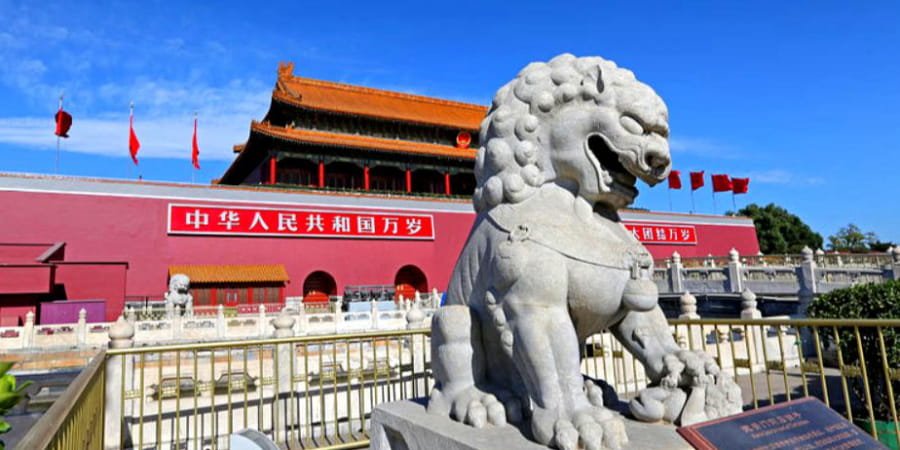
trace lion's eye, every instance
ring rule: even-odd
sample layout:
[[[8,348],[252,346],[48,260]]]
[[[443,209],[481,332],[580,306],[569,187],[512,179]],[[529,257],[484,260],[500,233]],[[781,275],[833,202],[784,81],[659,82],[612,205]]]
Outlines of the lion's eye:
[[[627,116],[621,116],[620,121],[621,125],[629,132],[636,135],[640,135],[644,133],[644,129],[638,121],[631,117],[626,115]]]

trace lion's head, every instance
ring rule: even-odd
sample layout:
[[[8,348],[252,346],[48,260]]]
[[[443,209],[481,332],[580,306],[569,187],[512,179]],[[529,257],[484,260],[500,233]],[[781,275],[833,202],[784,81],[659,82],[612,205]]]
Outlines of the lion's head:
[[[189,292],[190,284],[190,280],[188,276],[184,274],[175,274],[170,277],[169,283],[169,293],[176,294],[185,294]]]
[[[671,166],[668,144],[668,112],[663,100],[648,86],[636,80],[632,72],[599,57],[578,57],[563,53],[547,63],[531,63],[496,93],[491,109],[481,125],[481,146],[477,155],[475,172],[477,183],[473,199],[477,211],[484,211],[504,202],[519,202],[531,196],[544,184],[555,183],[592,204],[617,209],[629,205],[637,197],[636,179],[640,178],[652,186],[666,178]]]

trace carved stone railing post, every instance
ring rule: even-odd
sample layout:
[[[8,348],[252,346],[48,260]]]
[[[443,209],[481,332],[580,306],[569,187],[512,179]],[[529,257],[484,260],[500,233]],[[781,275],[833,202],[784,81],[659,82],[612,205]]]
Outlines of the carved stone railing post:
[[[798,297],[799,302],[796,317],[803,318],[807,317],[807,310],[810,303],[814,300],[815,296],[818,291],[816,278],[817,264],[814,257],[814,252],[808,247],[804,247],[801,252],[802,259],[798,275],[800,286]],[[801,350],[805,356],[811,356],[815,354],[816,350],[811,331],[807,328],[801,328],[801,338],[803,342],[803,347]],[[839,260],[838,264],[842,264]]]
[[[407,329],[416,329],[424,327],[425,313],[421,310],[418,302],[413,302],[409,310],[406,312],[405,317],[407,324]]]
[[[806,317],[806,311],[809,304],[813,299],[817,291],[816,274],[817,266],[812,249],[805,246],[801,252],[802,256],[801,266],[798,270],[798,279],[800,283],[800,287],[798,293],[799,306],[797,315],[800,317]]]
[[[23,328],[22,346],[25,350],[34,347],[35,335],[34,312],[28,311],[25,316],[25,322]]]
[[[81,308],[78,315],[78,321],[76,327],[76,345],[80,348],[86,346],[87,332],[87,313],[85,309]]]
[[[216,338],[222,338],[226,335],[227,331],[223,304],[217,305],[216,324]]]
[[[757,371],[765,369],[765,357],[766,353],[764,349],[766,332],[764,328],[754,326],[750,326],[745,328],[748,334],[745,338],[744,345],[749,346],[745,350],[750,360],[752,370]],[[762,318],[761,311],[757,308],[758,303],[756,294],[748,289],[745,289],[741,294],[741,304],[742,310],[740,315],[741,319],[758,319]]]
[[[671,262],[669,269],[669,277],[671,289],[673,293],[686,292],[684,287],[683,268],[681,256],[676,250],[672,255]]]
[[[279,394],[287,393],[291,388],[292,379],[294,374],[290,373],[292,352],[291,350],[292,344],[277,344],[277,349],[279,366],[278,371],[278,390]],[[274,334],[276,338],[285,338],[294,336],[293,326],[296,320],[286,312],[282,311],[273,321],[272,323],[275,330]]]
[[[125,318],[133,327],[137,320],[137,315],[134,309],[129,306],[126,310]],[[149,320],[149,309],[145,309],[144,320]]]
[[[344,319],[343,312],[343,307],[342,296],[337,296],[336,299],[334,311],[334,330],[335,334],[340,333]]]
[[[891,252],[892,258],[892,271],[893,280],[900,280],[900,244],[896,245],[898,246],[893,247]]]
[[[132,406],[130,401],[122,401],[122,394],[133,389],[133,370],[134,364],[133,355],[114,355],[107,358],[105,372],[105,415],[104,419],[106,448],[111,449],[119,448],[120,444],[123,440],[122,432],[126,432],[124,418],[131,415]],[[111,326],[108,333],[110,338],[109,347],[113,349],[121,349],[133,347],[135,330],[133,325],[120,316],[116,322]]]
[[[373,299],[370,305],[370,311],[371,329],[376,330],[379,328],[379,309],[377,301]]]
[[[440,307],[440,303],[441,299],[440,295],[437,289],[433,287],[432,291],[431,306],[431,308],[436,309]]]
[[[297,307],[297,320],[294,326],[295,328],[295,336],[302,336],[307,334],[308,326],[305,304],[301,301]]]
[[[268,324],[266,314],[266,308],[264,304],[260,304],[258,310],[258,318],[257,322],[258,334],[259,337],[266,337],[268,329]]]
[[[743,319],[758,319],[762,317],[761,311],[757,307],[757,295],[748,289],[745,289],[741,294],[741,299],[742,301],[741,306],[742,308],[740,317]]]
[[[680,319],[699,319],[701,315],[697,314],[697,302],[696,297],[686,290],[680,298],[681,313],[679,316]]]
[[[678,335],[678,339],[682,341],[678,345],[684,345],[684,348],[702,348],[704,338],[702,325],[688,325],[687,331],[682,327],[677,327]],[[701,318],[697,311],[697,300],[695,296],[686,291],[680,298],[681,313],[678,319],[699,319]]]
[[[727,273],[729,284],[730,292],[736,293],[743,291],[744,281],[743,283],[742,265],[739,253],[734,247],[729,252],[729,260],[727,268]]]

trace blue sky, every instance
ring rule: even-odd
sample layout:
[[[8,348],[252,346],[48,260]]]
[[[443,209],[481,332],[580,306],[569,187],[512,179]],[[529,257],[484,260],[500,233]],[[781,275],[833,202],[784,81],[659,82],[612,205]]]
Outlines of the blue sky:
[[[140,172],[148,179],[191,181],[190,141],[193,113],[200,113],[201,170],[195,174],[199,183],[221,175],[233,157],[231,146],[246,139],[251,119],[261,119],[266,111],[278,61],[293,60],[299,75],[488,104],[495,90],[532,60],[545,60],[561,52],[602,56],[632,70],[661,94],[670,110],[674,167],[683,171],[698,170],[751,177],[750,195],[738,196],[738,207],[749,202],[781,204],[804,219],[826,237],[850,221],[886,240],[900,241],[900,208],[896,197],[900,173],[900,2],[677,2],[492,3],[268,2],[12,2],[0,0],[0,171],[53,173],[55,149],[52,118],[61,91],[75,120],[70,139],[63,142],[60,173],[104,177],[137,177],[127,153],[128,103],[135,101],[135,128],[142,142]],[[662,186],[643,190],[636,206],[668,211],[670,193]],[[709,189],[696,192],[697,212],[714,212]],[[690,210],[689,190],[672,192],[675,211]],[[718,213],[731,208],[730,195],[719,194]]]

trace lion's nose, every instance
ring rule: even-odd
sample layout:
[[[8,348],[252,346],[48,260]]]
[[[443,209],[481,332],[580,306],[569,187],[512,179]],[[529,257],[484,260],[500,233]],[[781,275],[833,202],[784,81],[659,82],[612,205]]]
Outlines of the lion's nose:
[[[654,147],[646,149],[644,157],[645,163],[652,173],[657,176],[665,172],[672,162],[668,150],[665,148],[660,148]]]

